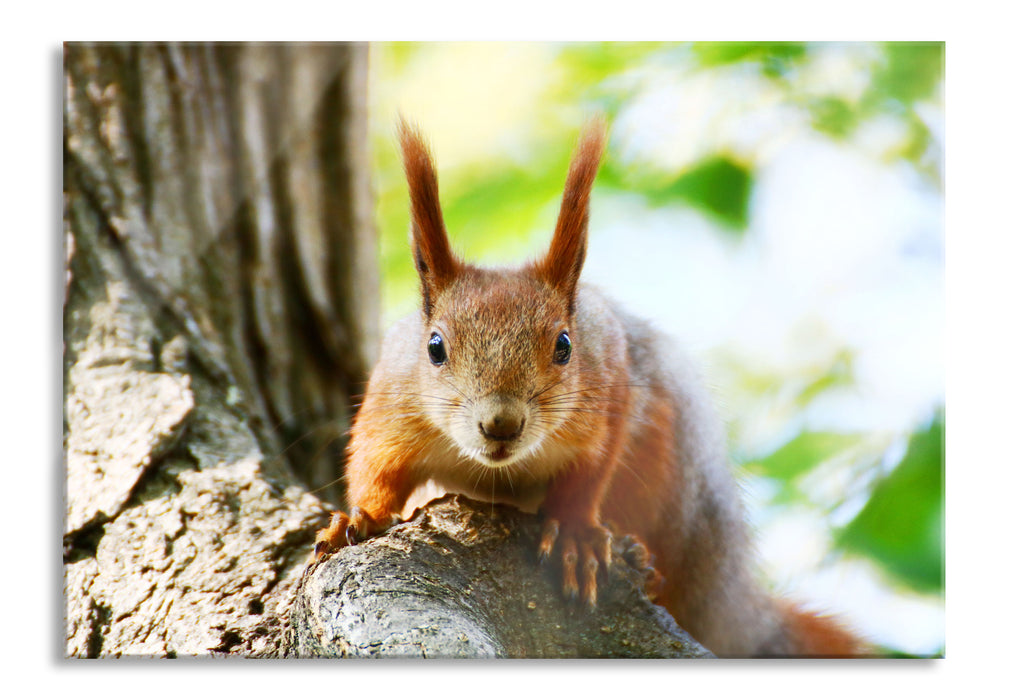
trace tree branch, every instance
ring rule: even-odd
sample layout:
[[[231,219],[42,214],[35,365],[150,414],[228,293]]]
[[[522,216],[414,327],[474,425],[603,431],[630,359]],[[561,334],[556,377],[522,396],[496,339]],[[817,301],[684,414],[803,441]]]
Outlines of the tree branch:
[[[645,575],[628,563],[634,559],[630,539],[615,542],[614,560],[607,583],[601,587],[597,610],[590,611],[580,602],[563,601],[554,568],[537,562],[538,518],[507,506],[491,505],[452,495],[434,501],[386,535],[340,551],[328,559],[310,566],[299,583],[285,640],[285,654],[293,656],[351,657],[666,658],[697,658],[711,655],[678,627],[667,611],[649,602],[643,592]]]

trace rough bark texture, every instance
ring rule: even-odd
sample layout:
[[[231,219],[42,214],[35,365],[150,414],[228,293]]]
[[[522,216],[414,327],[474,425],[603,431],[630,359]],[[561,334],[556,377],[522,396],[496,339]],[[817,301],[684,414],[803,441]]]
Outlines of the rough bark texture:
[[[310,552],[313,531],[327,519],[327,508],[305,489],[325,487],[338,478],[351,395],[359,392],[375,342],[377,265],[370,216],[365,124],[366,47],[355,45],[73,45],[65,48],[64,151],[64,217],[68,270],[64,322],[64,431],[67,471],[64,543],[67,655],[206,654],[215,651],[260,655],[276,653],[287,596]],[[337,503],[337,489],[325,491]]]
[[[608,581],[601,589],[597,609],[591,612],[582,603],[562,600],[556,571],[537,562],[539,520],[513,508],[475,502],[460,496],[447,496],[432,503],[384,536],[344,550],[306,570],[292,610],[287,653],[298,656],[359,657],[654,658],[698,658],[712,655],[678,627],[667,611],[649,602],[643,592],[644,575],[630,564],[629,540],[618,542]]]

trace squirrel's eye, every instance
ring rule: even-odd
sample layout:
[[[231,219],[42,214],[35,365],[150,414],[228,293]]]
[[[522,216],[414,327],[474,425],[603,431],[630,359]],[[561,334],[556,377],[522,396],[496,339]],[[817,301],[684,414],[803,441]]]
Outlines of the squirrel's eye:
[[[571,342],[568,333],[565,331],[558,336],[555,346],[553,357],[554,364],[565,364],[569,361],[571,353]]]
[[[447,356],[443,340],[438,333],[432,333],[431,337],[428,343],[428,351],[431,362],[435,365],[441,365],[446,362]]]

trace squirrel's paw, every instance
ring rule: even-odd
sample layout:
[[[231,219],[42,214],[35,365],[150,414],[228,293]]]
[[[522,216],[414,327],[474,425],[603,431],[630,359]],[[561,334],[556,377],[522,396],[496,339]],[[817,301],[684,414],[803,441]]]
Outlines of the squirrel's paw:
[[[349,515],[340,511],[333,513],[329,526],[319,531],[316,536],[315,545],[315,560],[318,560],[348,545],[352,545],[381,534],[402,520],[397,516],[392,516],[382,519],[375,519],[359,507],[354,507]]]
[[[611,564],[612,536],[609,530],[599,524],[580,524],[562,523],[556,519],[551,518],[544,521],[539,550],[541,563],[550,560],[555,551],[560,553],[563,595],[573,600],[579,598],[591,608],[595,608],[597,600],[597,575],[601,567],[604,578]]]
[[[622,551],[622,557],[630,566],[643,575],[644,579],[644,591],[650,601],[655,602],[664,587],[665,579],[655,568],[655,557],[639,539],[632,535],[625,535],[620,542],[618,549]]]

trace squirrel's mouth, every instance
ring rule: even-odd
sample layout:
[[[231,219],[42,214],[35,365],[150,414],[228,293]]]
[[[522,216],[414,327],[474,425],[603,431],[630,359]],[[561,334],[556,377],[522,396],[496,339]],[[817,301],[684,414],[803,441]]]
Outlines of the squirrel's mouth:
[[[512,444],[508,445],[500,444],[495,444],[470,452],[470,456],[486,466],[496,468],[502,468],[507,466],[514,462],[522,456],[523,451],[519,446]]]
[[[493,468],[502,468],[527,458],[536,452],[539,445],[539,441],[531,441],[524,436],[520,439],[504,441],[474,440],[472,435],[467,435],[467,441],[460,440],[455,443],[460,446],[462,453],[471,459],[485,466]]]
[[[495,462],[500,462],[508,459],[512,455],[512,451],[507,445],[499,445],[492,450],[484,453],[489,459]]]

